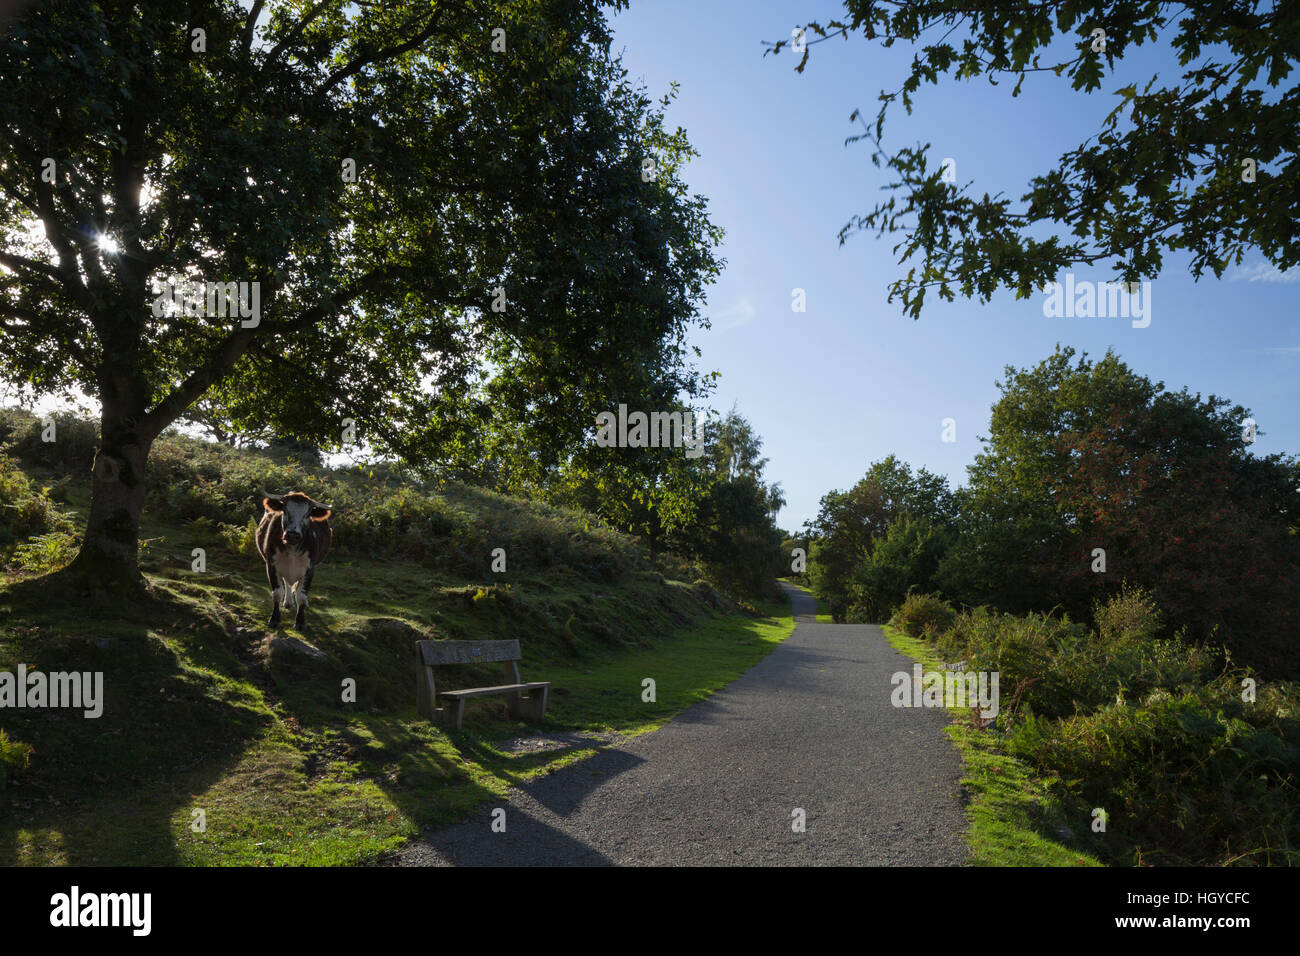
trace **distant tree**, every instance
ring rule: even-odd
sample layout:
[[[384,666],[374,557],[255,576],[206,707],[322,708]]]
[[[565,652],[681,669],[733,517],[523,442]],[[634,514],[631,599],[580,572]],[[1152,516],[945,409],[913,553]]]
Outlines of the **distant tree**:
[[[270,439],[272,432],[268,426],[240,428],[232,424],[232,416],[230,411],[217,403],[211,396],[205,396],[194,403],[178,420],[181,423],[197,426],[215,441],[233,447],[253,447]]]
[[[809,23],[802,38],[773,43],[770,53],[798,41],[805,47],[795,69],[802,73],[816,43],[857,34],[888,48],[901,41],[919,47],[899,88],[881,93],[875,123],[846,142],[867,139],[873,146],[872,161],[896,173],[893,196],[843,226],[840,240],[859,230],[904,234],[895,249],[901,265],[920,253],[920,262],[891,285],[890,301],[900,296],[906,313],[919,318],[929,288],[950,302],[956,293],[985,302],[1002,286],[1025,298],[1071,266],[1109,263],[1126,282],[1158,275],[1166,252],[1187,250],[1194,277],[1208,270],[1217,276],[1253,248],[1281,271],[1300,265],[1300,103],[1293,72],[1300,61],[1300,5],[1290,0],[1196,0],[1178,4],[1132,0],[1100,4],[1086,0],[954,4],[945,0],[845,0],[845,18]],[[1018,205],[998,194],[954,182],[928,160],[929,144],[887,152],[882,145],[887,110],[900,101],[909,114],[921,84],[984,77],[995,85],[1005,78],[1013,99],[1027,82],[1063,77],[1076,92],[1099,92],[1122,57],[1140,58],[1147,44],[1159,44],[1177,55],[1179,74],[1112,89],[1114,108],[1091,137],[1030,182]],[[1045,232],[1046,224],[1058,225],[1065,237]]]
[[[844,620],[853,601],[853,578],[859,567],[868,559],[875,541],[884,536],[893,522],[909,515],[943,527],[953,519],[953,499],[945,479],[921,468],[914,473],[909,465],[891,455],[870,467],[863,479],[847,492],[833,491],[822,498],[817,518],[808,527],[815,540],[809,554],[809,571],[815,595],[826,602],[835,620]]]
[[[319,446],[311,442],[287,436],[275,436],[267,443],[266,448],[272,457],[281,457],[310,467],[319,468],[324,466],[324,454]]]
[[[668,551],[696,562],[712,581],[740,596],[757,597],[772,593],[774,570],[779,567],[782,535],[775,523],[775,514],[785,502],[778,486],[764,483],[766,459],[758,457],[764,442],[735,407],[721,420],[697,414],[702,442],[698,453],[685,447],[658,448],[600,447],[591,441],[570,456],[569,461],[539,482],[536,489],[554,502],[594,513],[616,528],[640,537],[653,553]],[[659,410],[672,411],[673,405],[666,400]]]
[[[770,519],[774,522],[781,509],[788,503],[779,482],[772,485],[768,486],[766,494],[766,507]]]
[[[709,419],[705,425],[705,457],[714,470],[695,520],[683,526],[677,537],[690,541],[690,550],[711,578],[737,594],[762,598],[774,594],[774,578],[789,571],[781,551],[782,535],[775,518],[786,502],[779,484],[768,485],[764,479],[768,459],[760,456],[764,442],[750,422],[734,407],[720,420]]]
[[[1292,529],[1300,512],[1300,472],[1295,461],[1276,456],[1260,459],[1241,456],[1241,421],[1221,414],[1224,403],[1165,392],[1144,409],[1117,409],[1108,420],[1061,434],[1059,444],[1070,449],[1074,463],[1068,474],[1058,476],[1051,489],[1068,521],[1065,593],[1082,590],[1101,598],[1117,592],[1119,579],[1136,582],[1149,590],[1172,628],[1184,628],[1193,639],[1222,641],[1240,657],[1274,676],[1300,676],[1300,543]],[[1093,573],[1093,555],[1103,548],[1108,562],[1105,574]]]
[[[952,530],[945,526],[936,526],[928,518],[905,515],[890,523],[884,535],[875,538],[865,559],[855,567],[850,578],[848,619],[874,623],[885,621],[911,590],[928,594],[933,588],[934,577],[942,557],[952,542]]]
[[[960,538],[946,558],[938,578],[942,590],[971,604],[988,603],[1012,612],[1049,608],[1065,599],[1070,608],[1087,610],[1088,596],[1082,592],[1066,596],[1061,587],[1067,526],[1053,490],[1054,483],[1074,467],[1078,456],[1059,444],[1061,434],[1107,420],[1115,409],[1143,408],[1153,402],[1159,386],[1131,372],[1112,352],[1094,364],[1082,356],[1077,367],[1071,365],[1075,350],[1058,348],[1051,357],[1030,370],[1008,368],[999,387],[1003,395],[992,407],[990,431],[983,450],[968,468],[968,482],[958,495]]]
[[[729,479],[719,476],[709,484],[694,519],[673,535],[673,545],[697,561],[707,577],[737,595],[759,597],[771,595],[775,586],[772,568],[780,559],[781,535],[768,513],[766,488],[758,477],[745,474]]]
[[[808,554],[811,542],[807,536],[781,531],[782,540],[779,553],[774,559],[772,577],[789,577],[807,588],[811,583],[807,570],[808,564]],[[802,549],[804,557],[803,570],[796,570],[794,553],[795,549]]]
[[[821,499],[818,516],[810,525],[812,540],[808,555],[808,573],[813,592],[826,606],[833,619],[838,622],[844,621],[851,600],[850,583],[855,569],[865,558],[875,537],[884,533],[888,522],[879,485],[862,481],[846,492],[831,491]]]
[[[665,550],[674,534],[694,523],[714,477],[701,463],[704,459],[688,459],[683,448],[598,447],[592,441],[572,454],[564,466],[544,477],[531,490],[558,505],[575,508],[599,516],[611,526],[640,538],[653,555]],[[506,479],[498,488],[522,494],[529,488]]]
[[[721,419],[711,419],[706,422],[707,445],[715,474],[730,480],[743,475],[760,476],[769,459],[759,457],[764,442],[754,431],[734,405],[730,412]]]
[[[943,560],[937,578],[941,587],[970,603],[991,603],[1005,610],[1046,610],[1056,606],[1085,617],[1096,600],[1117,592],[1125,581],[1151,590],[1171,627],[1183,627],[1194,639],[1220,639],[1244,659],[1276,675],[1297,673],[1300,626],[1293,595],[1300,592],[1300,542],[1294,531],[1300,511],[1300,467],[1292,457],[1251,455],[1248,446],[1263,431],[1251,425],[1250,412],[1223,399],[1169,391],[1132,371],[1112,352],[1096,363],[1060,347],[1053,356],[1030,370],[1007,369],[984,450],[969,468],[969,482],[959,499],[964,512],[960,539]]]

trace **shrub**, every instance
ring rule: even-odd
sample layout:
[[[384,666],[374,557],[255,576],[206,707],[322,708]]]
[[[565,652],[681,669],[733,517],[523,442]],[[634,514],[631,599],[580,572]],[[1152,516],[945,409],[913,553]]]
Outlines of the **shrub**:
[[[926,591],[930,588],[939,562],[950,543],[950,534],[923,518],[914,518],[906,514],[890,524],[885,534],[874,539],[869,553],[851,574],[848,587],[850,606],[846,616],[850,623],[870,623],[888,619],[912,590]]]
[[[1105,640],[1120,642],[1140,641],[1155,638],[1163,628],[1163,616],[1149,592],[1125,584],[1120,593],[1103,602],[1098,602],[1094,609],[1094,622],[1101,637]]]
[[[245,525],[217,524],[217,533],[226,548],[236,554],[251,555],[256,553],[256,534],[258,523],[256,519],[250,518]]]
[[[1180,636],[1162,640],[1153,636],[1160,628],[1160,614],[1146,593],[1126,590],[1096,609],[1102,624],[1095,630],[1050,614],[1007,615],[980,609],[958,615],[951,626],[937,638],[937,647],[948,660],[968,659],[973,669],[999,671],[1003,701],[1000,717],[1004,724],[1019,712],[1060,719],[1128,699],[1139,698],[1156,689],[1174,691],[1200,685],[1214,677],[1224,665],[1223,655],[1217,648],[1188,645]]]
[[[1225,862],[1300,863],[1300,814],[1294,800],[1296,775],[1300,768],[1300,686],[1283,683],[1264,684],[1255,703],[1242,701],[1242,679],[1249,672],[1229,668],[1221,648],[1191,644],[1180,636],[1161,638],[1163,616],[1149,593],[1128,587],[1094,609],[1094,630],[1050,614],[1007,615],[980,608],[959,615],[935,637],[936,649],[948,660],[964,659],[970,670],[1000,672],[1000,723],[1005,748],[1057,782],[1065,800],[1083,821],[1099,806],[1109,815],[1106,833],[1095,841],[1112,861],[1199,865]]]
[[[11,562],[15,570],[24,574],[41,575],[51,573],[68,565],[76,556],[80,542],[78,536],[65,532],[54,532],[49,534],[35,536],[15,548]]]
[[[6,450],[28,465],[38,465],[61,473],[89,476],[99,443],[98,426],[94,421],[63,412],[50,415],[54,429],[54,441],[44,441],[45,426],[42,419],[15,409],[6,409],[5,417]]]
[[[28,744],[11,739],[2,727],[0,730],[0,788],[4,788],[7,778],[27,769],[33,748]]]
[[[1093,713],[1056,721],[1043,718],[1028,718],[1007,740],[1008,749],[1043,772],[1059,776],[1084,820],[1095,806],[1107,812],[1107,831],[1100,841],[1116,861],[1190,865],[1226,862],[1300,864],[1300,815],[1294,799],[1296,773],[1300,770],[1300,689],[1296,684],[1271,685],[1253,705],[1241,701],[1238,674],[1215,683],[1174,695],[1159,689],[1138,704],[1110,704]]]
[[[1074,713],[1075,690],[1061,669],[1062,660],[1074,654],[1080,643],[1086,640],[1087,630],[1067,618],[1038,613],[1024,616],[1005,615],[980,608],[955,616],[950,626],[938,634],[935,645],[946,660],[966,660],[972,670],[999,672],[1001,702],[999,720],[1004,722],[1025,705],[1034,713],[1062,716]]]
[[[0,455],[0,555],[5,555],[17,547],[38,552],[50,544],[42,538],[53,535],[69,536],[74,531],[74,522],[51,499],[43,490],[35,490],[13,459]]]
[[[930,637],[938,635],[952,625],[956,615],[951,605],[935,595],[908,593],[892,618],[891,623],[913,637]]]
[[[262,514],[260,492],[299,490],[333,506],[334,549],[340,554],[408,558],[452,573],[478,575],[488,566],[493,548],[505,547],[512,569],[566,566],[588,580],[613,583],[632,571],[652,568],[632,539],[577,512],[533,504],[456,483],[437,484],[419,479],[402,465],[385,463],[347,468],[307,467],[298,456],[233,448],[168,431],[154,443],[149,459],[145,511],[166,515],[168,521],[186,521],[238,554],[255,554],[255,531]],[[24,503],[22,538],[74,530],[46,497],[32,495],[25,475],[0,459],[0,504]],[[9,435],[35,463],[63,467],[40,444],[39,421],[18,409],[0,410],[0,436]],[[58,539],[31,542],[24,554],[25,567],[44,567],[56,562],[61,545]],[[70,427],[59,431],[59,441],[77,439],[93,454],[94,424],[69,418]],[[19,537],[4,527],[18,513],[6,508],[0,515],[0,557]],[[685,562],[664,558],[659,565],[675,567],[678,580],[694,575]]]

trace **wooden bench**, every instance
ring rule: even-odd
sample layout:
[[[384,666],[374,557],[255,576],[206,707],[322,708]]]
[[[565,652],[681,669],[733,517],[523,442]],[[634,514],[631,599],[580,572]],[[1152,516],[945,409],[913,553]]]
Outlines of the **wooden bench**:
[[[457,641],[453,640],[438,641],[422,640],[416,642],[417,666],[417,703],[420,714],[435,721],[461,730],[465,700],[472,698],[493,695],[507,695],[510,714],[518,718],[541,720],[545,714],[550,682],[522,682],[517,664],[521,657],[518,640]],[[501,685],[440,692],[436,690],[433,667],[457,664],[499,663],[504,665],[506,683]],[[446,707],[438,707],[439,702],[446,703]]]

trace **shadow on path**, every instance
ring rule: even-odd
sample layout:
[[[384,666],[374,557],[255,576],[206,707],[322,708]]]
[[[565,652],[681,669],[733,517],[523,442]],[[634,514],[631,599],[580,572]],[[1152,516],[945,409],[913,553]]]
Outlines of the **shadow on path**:
[[[797,624],[793,633],[761,662],[711,697],[694,705],[656,731],[615,745],[591,758],[524,785],[464,823],[434,831],[404,849],[398,865],[961,865],[967,860],[960,795],[961,758],[942,732],[948,721],[943,711],[893,707],[891,675],[910,671],[911,661],[893,650],[877,626],[815,623],[816,603],[806,592],[787,586]],[[493,810],[505,809],[505,832],[492,831]]]

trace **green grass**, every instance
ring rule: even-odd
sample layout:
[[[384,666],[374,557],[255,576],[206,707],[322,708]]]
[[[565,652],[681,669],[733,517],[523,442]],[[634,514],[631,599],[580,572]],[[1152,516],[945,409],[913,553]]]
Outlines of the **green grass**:
[[[556,725],[573,729],[611,731],[634,736],[657,728],[677,713],[714,693],[757,663],[794,630],[789,605],[774,603],[763,608],[763,618],[718,617],[681,636],[670,638],[644,650],[614,656],[589,668],[555,667],[541,669],[540,679],[552,680],[553,715]],[[654,680],[655,701],[646,701],[645,679]]]
[[[31,745],[30,765],[0,789],[0,865],[354,865],[389,855],[424,828],[455,822],[522,781],[587,758],[606,743],[580,740],[547,752],[510,753],[505,741],[537,731],[647,732],[744,673],[794,630],[789,604],[766,604],[757,615],[721,615],[707,607],[694,586],[646,567],[589,574],[562,562],[495,575],[486,569],[475,577],[397,557],[382,559],[340,551],[319,568],[305,639],[326,656],[317,662],[260,650],[270,602],[260,560],[216,542],[206,522],[170,522],[151,510],[140,535],[151,542],[142,563],[153,586],[151,600],[93,615],[49,597],[42,578],[0,576],[0,668],[104,671],[105,715],[94,721],[66,711],[6,711],[6,747]],[[548,717],[538,725],[511,720],[500,697],[469,703],[463,732],[449,734],[416,715],[412,641],[427,637],[521,640],[523,677],[553,681]],[[538,512],[522,502],[504,516],[496,500],[466,496],[470,515],[527,528],[536,539],[578,533],[571,527],[536,525]],[[477,666],[439,669],[440,688],[499,681],[498,673]],[[67,512],[80,527],[88,501],[85,487],[75,483],[62,491]],[[192,547],[208,548],[206,573],[187,568]],[[656,701],[642,701],[642,679],[656,681]],[[345,678],[356,681],[357,702],[342,702]]]
[[[970,797],[967,809],[969,826],[966,837],[975,866],[1103,866],[1094,855],[1069,844],[1088,839],[1087,821],[1069,820],[1052,792],[1052,781],[1039,778],[1026,763],[1000,751],[995,738],[988,731],[976,729],[969,720],[969,712],[949,709],[954,722],[945,729],[962,757],[965,774],[961,782]],[[927,643],[886,625],[882,629],[894,648],[929,669],[938,669],[942,663]],[[1068,828],[1073,837],[1067,841],[1061,837],[1062,828]]]
[[[90,504],[85,471],[95,445],[94,423],[61,418],[58,445],[41,442],[32,416],[0,409],[0,477],[0,504],[8,505],[0,533],[0,669],[102,671],[105,690],[104,716],[94,721],[66,711],[6,711],[0,781],[0,864],[321,865],[367,863],[390,853],[424,828],[456,821],[523,780],[572,764],[608,745],[609,733],[645,733],[740,675],[794,629],[788,605],[766,605],[749,614],[721,615],[709,607],[707,586],[680,559],[650,559],[632,541],[587,516],[459,485],[419,483],[400,468],[325,469],[176,436],[165,436],[155,445],[143,523],[141,565],[152,585],[150,599],[86,612],[78,597],[51,597],[52,580],[38,576],[65,563],[72,552],[55,531],[77,540]],[[317,574],[305,638],[321,656],[303,657],[265,647],[270,600],[263,568],[247,534],[259,487],[312,490],[336,504],[335,548]],[[428,638],[520,640],[524,678],[553,681],[549,714],[538,726],[511,719],[501,697],[470,702],[462,732],[449,734],[415,714],[414,640]],[[439,668],[440,689],[500,682],[500,672],[484,667]],[[539,732],[571,732],[554,750],[516,752],[507,741]],[[491,573],[489,554],[498,545],[509,553],[508,573]],[[206,570],[191,570],[193,548],[206,551]],[[656,680],[656,701],[642,700],[644,677]],[[343,701],[344,681],[355,682],[356,701]]]

